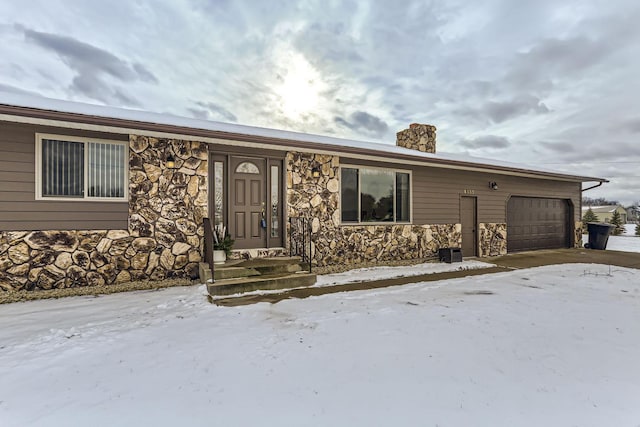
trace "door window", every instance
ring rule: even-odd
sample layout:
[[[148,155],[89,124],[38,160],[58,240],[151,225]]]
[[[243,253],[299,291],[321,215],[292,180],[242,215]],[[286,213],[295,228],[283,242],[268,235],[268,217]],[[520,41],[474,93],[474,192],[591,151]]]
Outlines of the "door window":
[[[254,174],[259,174],[260,172],[258,166],[257,167],[254,163],[247,161],[240,163],[236,168],[235,172],[237,173]]]

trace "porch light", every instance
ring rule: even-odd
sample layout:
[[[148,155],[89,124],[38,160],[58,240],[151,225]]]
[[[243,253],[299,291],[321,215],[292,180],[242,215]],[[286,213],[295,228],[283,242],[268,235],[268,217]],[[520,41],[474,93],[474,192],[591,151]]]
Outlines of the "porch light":
[[[170,169],[176,168],[175,167],[175,158],[170,154],[168,154],[168,156],[166,158],[165,166]]]
[[[489,187],[493,190],[498,190],[498,186],[497,182],[493,181],[494,182],[489,182]]]
[[[165,164],[166,168],[171,169],[175,168],[175,159],[173,155],[173,152],[171,148],[171,144],[167,143],[165,147]]]
[[[320,169],[317,167],[313,167],[312,170],[312,176],[315,178],[319,178],[320,176]]]

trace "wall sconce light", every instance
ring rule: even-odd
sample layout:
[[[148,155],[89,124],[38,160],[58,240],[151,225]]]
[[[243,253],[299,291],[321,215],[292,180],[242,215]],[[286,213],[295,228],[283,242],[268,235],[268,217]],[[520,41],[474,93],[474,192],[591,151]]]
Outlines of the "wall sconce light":
[[[489,187],[493,190],[498,190],[498,186],[497,182],[493,181],[494,182],[489,182]]]
[[[174,157],[170,154],[169,154],[166,159],[166,161],[165,166],[170,169],[176,168],[175,167],[175,161]]]
[[[320,176],[320,170],[317,166],[312,168],[312,177],[317,178],[321,177]]]
[[[175,168],[175,159],[171,152],[167,150],[169,146],[168,145],[166,150],[165,148],[165,164],[166,168],[171,169]]]

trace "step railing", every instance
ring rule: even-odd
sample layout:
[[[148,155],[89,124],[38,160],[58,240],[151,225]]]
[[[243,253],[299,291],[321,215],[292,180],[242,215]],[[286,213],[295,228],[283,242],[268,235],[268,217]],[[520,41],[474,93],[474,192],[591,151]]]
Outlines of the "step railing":
[[[308,263],[308,270],[310,274],[312,270],[312,232],[311,221],[309,218],[299,217],[289,217],[289,248],[290,256],[299,256],[303,263]]]
[[[213,259],[213,248],[214,242],[213,233],[213,229],[209,218],[204,218],[204,256],[205,260],[209,265],[211,272],[211,281],[215,283],[215,267]]]

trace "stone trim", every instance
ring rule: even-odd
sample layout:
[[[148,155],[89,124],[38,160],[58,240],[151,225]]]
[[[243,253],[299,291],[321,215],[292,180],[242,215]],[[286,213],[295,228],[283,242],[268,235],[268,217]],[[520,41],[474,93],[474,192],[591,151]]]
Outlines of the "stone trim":
[[[505,255],[507,254],[507,223],[479,223],[479,257]]]
[[[574,247],[577,248],[583,248],[583,236],[587,231],[582,221],[576,221],[574,227]]]
[[[364,262],[419,259],[436,257],[440,248],[451,247],[460,247],[462,241],[461,224],[437,224],[435,225],[413,225],[365,226],[361,225],[353,226],[341,226],[336,230],[331,239],[321,237],[314,237],[315,249],[315,260],[319,265],[344,264],[358,264]]]

